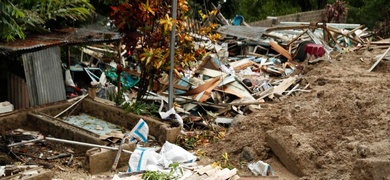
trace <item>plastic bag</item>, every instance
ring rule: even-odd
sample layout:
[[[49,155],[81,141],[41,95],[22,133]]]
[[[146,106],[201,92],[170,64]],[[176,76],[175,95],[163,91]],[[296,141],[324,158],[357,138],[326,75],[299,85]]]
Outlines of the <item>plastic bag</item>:
[[[148,141],[149,128],[145,121],[142,119],[141,118],[132,130],[131,129],[130,136],[130,141],[135,142],[138,140],[139,141],[141,141],[147,143]]]
[[[255,176],[261,175],[262,176],[268,176],[268,172],[270,172],[272,176],[273,174],[274,176],[274,172],[271,166],[268,164],[262,161],[259,161],[254,163],[250,163],[249,162],[248,167],[252,172]]]

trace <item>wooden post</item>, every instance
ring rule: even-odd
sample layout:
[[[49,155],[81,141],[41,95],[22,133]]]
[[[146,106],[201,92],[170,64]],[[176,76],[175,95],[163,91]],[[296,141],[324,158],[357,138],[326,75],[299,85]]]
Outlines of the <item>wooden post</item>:
[[[70,64],[71,66],[70,59],[70,46],[67,46],[67,69],[70,69]]]

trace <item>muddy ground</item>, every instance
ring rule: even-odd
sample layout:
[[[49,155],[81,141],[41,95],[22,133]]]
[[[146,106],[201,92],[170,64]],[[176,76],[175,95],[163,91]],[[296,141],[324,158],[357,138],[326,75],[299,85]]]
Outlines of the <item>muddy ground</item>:
[[[296,128],[296,133],[302,133],[309,135],[306,143],[314,148],[313,157],[308,161],[303,160],[307,167],[313,167],[303,179],[351,179],[351,174],[356,160],[360,158],[384,156],[390,154],[380,149],[388,146],[387,141],[389,135],[390,111],[390,62],[382,60],[372,72],[367,71],[375,62],[374,57],[383,54],[385,50],[377,49],[371,51],[361,50],[357,52],[334,55],[331,61],[324,61],[314,65],[310,65],[306,68],[305,79],[310,85],[311,92],[297,95],[275,102],[261,105],[262,109],[255,113],[238,119],[228,131],[225,139],[209,146],[205,150],[211,159],[221,159],[221,154],[227,152],[229,156],[229,162],[240,170],[241,176],[252,175],[247,167],[248,159],[243,157],[241,153],[253,155],[251,162],[261,160],[269,163],[274,166],[275,174],[282,179],[294,179],[298,178],[285,170],[267,143],[265,132],[286,126],[292,126]],[[361,152],[362,148],[372,148],[377,153]]]

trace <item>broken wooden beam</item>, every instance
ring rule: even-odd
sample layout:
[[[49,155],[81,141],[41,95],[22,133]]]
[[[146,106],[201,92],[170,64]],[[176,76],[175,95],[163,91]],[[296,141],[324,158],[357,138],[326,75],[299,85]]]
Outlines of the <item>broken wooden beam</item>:
[[[293,59],[292,55],[284,48],[278,44],[278,43],[274,41],[270,41],[269,43],[272,48],[273,49],[285,57],[290,61],[294,60]]]
[[[369,72],[371,72],[379,63],[386,55],[390,50],[390,46],[385,52],[383,55],[382,53],[382,55],[373,65],[368,71]]]

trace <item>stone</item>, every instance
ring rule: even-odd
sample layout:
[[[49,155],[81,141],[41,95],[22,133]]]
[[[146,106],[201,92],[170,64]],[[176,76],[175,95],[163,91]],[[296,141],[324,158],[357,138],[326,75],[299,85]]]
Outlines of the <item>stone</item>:
[[[256,155],[255,151],[250,147],[244,147],[240,155],[240,161],[246,160],[247,161],[251,161],[253,160],[255,155]]]
[[[357,146],[357,152],[360,156],[364,158],[368,156],[370,152],[370,151],[368,147],[368,146],[360,144]]]
[[[241,125],[242,124],[242,120],[243,122],[245,117],[246,116],[238,114],[233,120],[231,123],[231,127],[237,127]]]

